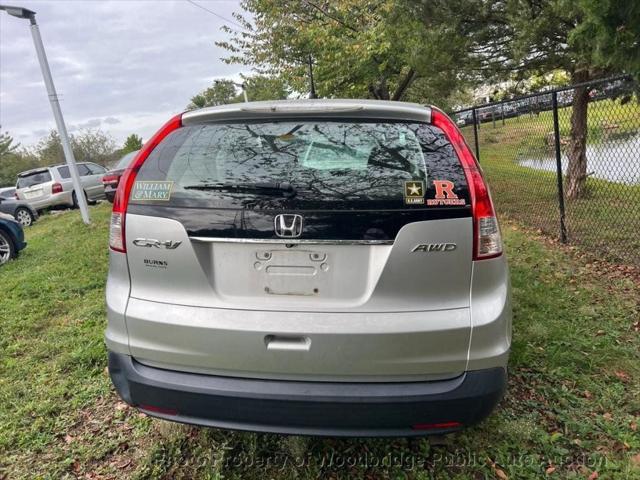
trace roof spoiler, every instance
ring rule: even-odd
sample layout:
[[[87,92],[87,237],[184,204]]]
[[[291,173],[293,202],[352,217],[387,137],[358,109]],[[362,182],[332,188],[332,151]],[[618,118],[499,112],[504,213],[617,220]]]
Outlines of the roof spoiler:
[[[357,119],[424,122],[431,123],[431,108],[418,104],[405,102],[347,99],[332,99],[310,100],[298,100],[270,101],[229,104],[189,111],[183,114],[182,119],[184,125],[211,122],[218,122],[242,120],[264,120],[268,118],[308,118]]]

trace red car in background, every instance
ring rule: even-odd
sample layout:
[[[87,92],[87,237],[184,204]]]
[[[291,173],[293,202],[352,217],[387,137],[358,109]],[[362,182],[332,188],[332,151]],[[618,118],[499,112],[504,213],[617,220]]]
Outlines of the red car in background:
[[[104,187],[106,197],[109,202],[113,203],[114,197],[121,177],[125,170],[131,163],[139,151],[140,150],[135,150],[135,151],[128,153],[121,158],[114,168],[108,171],[104,176],[102,180]]]

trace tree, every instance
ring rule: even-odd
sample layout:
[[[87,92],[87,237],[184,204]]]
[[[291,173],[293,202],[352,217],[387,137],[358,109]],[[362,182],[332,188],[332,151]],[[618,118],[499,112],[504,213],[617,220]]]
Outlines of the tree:
[[[289,95],[289,89],[284,79],[278,76],[262,75],[255,75],[247,76],[241,75],[247,95],[249,101],[278,100],[286,99]],[[241,101],[243,101],[242,93],[240,95]]]
[[[102,165],[106,165],[114,161],[117,155],[116,150],[116,144],[113,138],[109,134],[97,129],[95,130],[85,130],[72,136],[72,147],[77,161],[91,161]]]
[[[418,2],[406,1],[415,10],[414,15],[423,20],[428,29],[434,28],[433,18],[449,19],[467,40],[466,58],[458,64],[460,69],[467,72],[467,78],[484,81],[514,80],[517,89],[524,83],[535,83],[535,78],[546,80],[551,72],[566,72],[571,84],[580,84],[615,73],[628,72],[638,74],[640,63],[639,35],[640,27],[640,3],[627,0],[462,0]],[[587,175],[587,162],[586,153],[589,86],[582,85],[574,90],[569,144],[567,150],[568,161],[566,193],[569,198],[577,198],[584,193]],[[549,84],[562,80],[552,78]]]
[[[119,153],[119,154],[123,155],[141,149],[143,145],[143,142],[141,137],[135,134],[130,134],[126,139],[122,148]]]
[[[89,161],[104,165],[113,161],[117,154],[115,142],[111,136],[99,130],[86,130],[76,134],[70,135],[70,139],[72,148],[76,161]],[[60,138],[57,131],[53,130],[45,137],[28,150],[28,154],[36,158],[39,165],[50,165],[66,162]]]
[[[15,185],[17,173],[35,167],[37,164],[36,160],[24,154],[23,149],[20,148],[19,144],[14,143],[13,137],[7,132],[0,132],[0,186],[4,186]]]
[[[625,0],[505,0],[505,17],[511,26],[512,46],[508,56],[512,61],[511,66],[522,75],[543,74],[551,70],[560,69],[568,72],[572,84],[583,84],[591,80],[638,67],[638,24],[640,17],[638,3]],[[585,193],[587,174],[587,158],[586,153],[589,88],[586,84],[575,88],[572,105],[570,137],[567,149],[568,165],[566,177],[566,193],[569,198],[578,198]]]
[[[15,152],[18,149],[19,145],[14,143],[14,139],[6,132],[0,132],[0,159],[7,154]]]
[[[233,81],[226,79],[222,79],[220,80],[215,80],[212,86],[191,98],[191,102],[187,107],[188,110],[237,102],[240,101],[237,97],[237,91]]]
[[[414,83],[421,79],[429,79],[445,88],[444,94],[454,90],[460,77],[454,58],[461,56],[466,40],[460,37],[446,21],[439,22],[435,28],[428,28],[417,18],[408,14],[408,7],[395,0],[292,1],[272,0],[242,0],[241,7],[253,20],[248,20],[241,14],[234,15],[245,30],[240,32],[224,26],[231,40],[216,43],[229,52],[225,62],[256,66],[258,73],[279,76],[296,92],[309,92],[308,69],[308,57],[313,58],[317,92],[322,97],[370,98],[400,100]]]
[[[631,0],[582,0],[584,15],[583,20],[572,33],[572,40],[578,42],[585,42],[593,44],[592,55],[594,62],[614,70],[620,70],[630,73],[638,79],[640,74],[640,2]]]

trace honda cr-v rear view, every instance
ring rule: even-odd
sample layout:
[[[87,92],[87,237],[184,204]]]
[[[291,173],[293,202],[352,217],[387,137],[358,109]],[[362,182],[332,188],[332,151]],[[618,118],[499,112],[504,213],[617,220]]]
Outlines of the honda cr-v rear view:
[[[109,371],[120,397],[147,414],[175,421],[233,429],[319,435],[414,435],[452,431],[477,422],[489,414],[504,393],[511,336],[511,316],[508,271],[493,205],[479,167],[455,124],[438,109],[400,102],[345,100],[305,100],[235,104],[192,111],[173,117],[142,149],[119,183],[111,218],[109,275],[107,285]]]

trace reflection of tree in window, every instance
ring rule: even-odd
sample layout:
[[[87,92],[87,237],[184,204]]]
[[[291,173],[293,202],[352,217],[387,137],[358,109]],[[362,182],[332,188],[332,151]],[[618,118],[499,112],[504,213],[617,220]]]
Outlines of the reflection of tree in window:
[[[156,173],[152,180],[166,179],[175,181],[178,189],[188,198],[213,198],[210,191],[181,190],[180,186],[208,183],[225,183],[290,182],[299,190],[299,198],[347,200],[356,199],[394,199],[402,202],[404,180],[446,178],[455,182],[464,181],[464,175],[458,162],[450,160],[456,156],[442,132],[429,125],[398,122],[370,123],[351,121],[334,121],[298,122],[282,122],[209,124],[185,127],[171,134],[170,141],[165,141],[154,152],[143,170],[149,171],[153,162]],[[263,202],[259,195],[251,193],[215,192],[216,199],[241,197]]]

